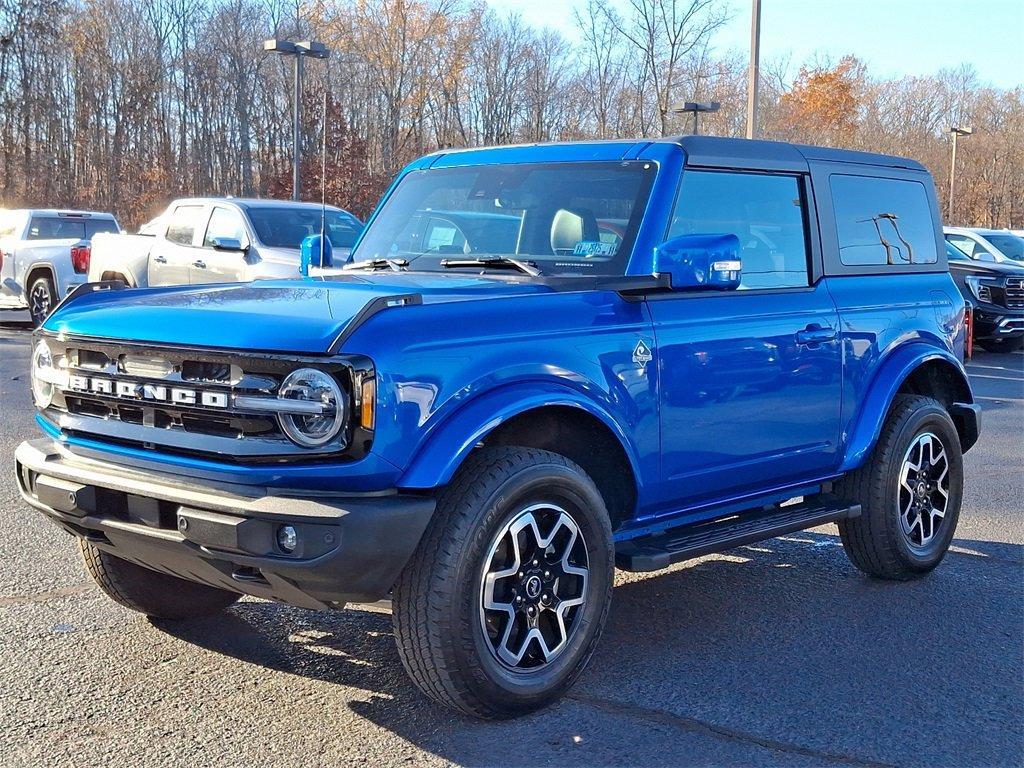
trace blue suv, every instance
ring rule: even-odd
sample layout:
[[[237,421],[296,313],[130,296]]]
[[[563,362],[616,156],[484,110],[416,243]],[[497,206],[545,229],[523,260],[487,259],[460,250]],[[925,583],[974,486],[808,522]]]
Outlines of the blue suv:
[[[410,164],[383,198],[345,266],[305,279],[131,290],[100,282],[77,291],[52,314],[33,341],[32,388],[42,436],[17,448],[17,476],[24,499],[77,538],[88,571],[110,598],[151,616],[180,620],[224,609],[244,594],[319,610],[391,598],[398,649],[410,676],[426,694],[460,712],[505,718],[545,706],[567,690],[595,650],[611,604],[614,569],[644,571],[834,521],[853,565],[875,578],[902,580],[924,575],[941,561],[953,537],[962,500],[964,452],[978,440],[979,416],[963,366],[964,302],[949,273],[932,179],[917,162],[879,155],[758,141],[687,137],[443,151]]]

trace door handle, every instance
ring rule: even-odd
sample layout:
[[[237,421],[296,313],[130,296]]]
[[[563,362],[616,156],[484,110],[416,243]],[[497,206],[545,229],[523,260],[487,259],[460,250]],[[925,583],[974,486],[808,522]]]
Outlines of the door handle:
[[[200,260],[196,260],[198,261],[193,262],[192,266],[202,269],[206,269],[206,265],[204,261]]]
[[[166,264],[167,262],[167,258],[161,255],[159,255],[154,258],[155,263]]]
[[[804,329],[796,333],[796,340],[798,344],[817,344],[831,341],[837,338],[838,333],[836,329],[828,326],[822,326],[818,324],[810,324]]]

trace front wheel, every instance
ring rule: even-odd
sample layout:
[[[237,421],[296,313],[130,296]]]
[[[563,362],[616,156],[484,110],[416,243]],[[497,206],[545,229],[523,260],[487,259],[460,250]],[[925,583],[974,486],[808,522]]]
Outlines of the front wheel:
[[[559,454],[527,448],[482,448],[472,455],[439,500],[438,509],[415,555],[403,572],[394,591],[394,623],[398,648],[406,669],[419,688],[436,701],[464,713],[485,718],[512,717],[551,704],[571,686],[592,656],[607,617],[613,583],[613,550],[609,518],[601,495],[583,469]]]
[[[151,617],[176,620],[202,617],[217,613],[239,600],[241,594],[193,582],[149,569],[102,551],[88,541],[78,539],[79,549],[87,572],[106,595],[123,606]]]
[[[963,464],[959,436],[948,413],[938,401],[926,396],[899,395],[894,402],[873,452],[865,464],[836,483],[836,493],[862,505],[861,517],[838,522],[842,543],[850,560],[861,570],[878,578],[904,580],[923,575],[937,566],[948,550],[958,521],[963,489]]]

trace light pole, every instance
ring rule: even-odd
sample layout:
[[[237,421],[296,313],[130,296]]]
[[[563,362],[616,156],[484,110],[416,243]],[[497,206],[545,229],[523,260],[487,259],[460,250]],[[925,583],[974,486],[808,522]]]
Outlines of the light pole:
[[[970,127],[962,127],[952,126],[949,130],[952,135],[952,148],[950,178],[950,186],[947,219],[951,225],[952,221],[954,199],[955,181],[957,142],[958,136],[970,136],[974,130]]]
[[[292,200],[299,201],[299,188],[301,135],[300,120],[302,88],[303,60],[306,56],[319,59],[325,59],[329,57],[330,53],[329,49],[321,43],[313,41],[306,41],[294,42],[277,39],[269,39],[264,42],[264,51],[274,52],[284,56],[294,56],[294,105],[293,128],[293,181]]]
[[[761,0],[752,0],[751,39],[750,56],[748,74],[748,91],[746,129],[746,138],[753,139],[757,133],[757,120],[759,77],[760,32]]]
[[[712,113],[718,111],[721,105],[719,102],[686,102],[681,105],[674,107],[672,111],[677,114],[693,113],[693,134],[697,136],[699,132],[698,117],[699,113]]]

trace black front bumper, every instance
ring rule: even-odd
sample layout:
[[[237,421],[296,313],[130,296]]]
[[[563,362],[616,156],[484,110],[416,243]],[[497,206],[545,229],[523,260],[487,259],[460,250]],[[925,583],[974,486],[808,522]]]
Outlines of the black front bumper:
[[[42,439],[21,443],[15,454],[18,482],[23,498],[69,532],[118,557],[180,578],[304,607],[319,609],[340,607],[347,602],[369,602],[385,598],[419,542],[434,510],[435,502],[431,497],[394,494],[374,496],[303,495],[285,496],[264,488],[230,485],[214,487],[192,483],[176,475],[137,472],[124,467],[74,456],[52,439]],[[299,543],[291,554],[282,551],[276,537],[281,525],[293,526]]]
[[[1024,336],[1024,311],[1009,309],[990,304],[976,304],[973,312],[974,332],[974,338],[981,341],[990,340],[1013,339]]]

